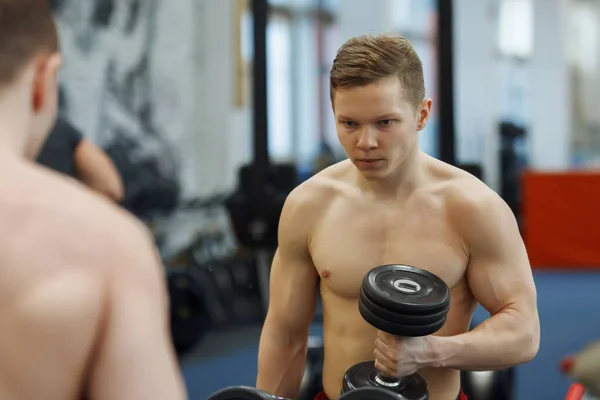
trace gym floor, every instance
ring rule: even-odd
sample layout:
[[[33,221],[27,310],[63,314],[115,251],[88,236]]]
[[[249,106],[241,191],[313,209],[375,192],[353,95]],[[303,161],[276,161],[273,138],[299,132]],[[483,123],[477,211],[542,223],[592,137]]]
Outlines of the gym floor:
[[[535,276],[538,293],[538,302],[541,324],[541,346],[537,357],[530,363],[517,368],[517,387],[516,400],[551,399],[563,399],[571,382],[561,375],[558,368],[561,358],[570,353],[575,352],[590,342],[600,339],[600,273],[566,272],[537,272]],[[191,400],[202,400],[219,389],[234,385],[254,385],[257,371],[257,355],[260,326],[251,326],[224,333],[209,333],[195,351],[182,360],[184,375]],[[476,324],[489,316],[484,310],[478,309],[474,319]],[[320,335],[321,327],[315,324],[311,330],[311,334]]]

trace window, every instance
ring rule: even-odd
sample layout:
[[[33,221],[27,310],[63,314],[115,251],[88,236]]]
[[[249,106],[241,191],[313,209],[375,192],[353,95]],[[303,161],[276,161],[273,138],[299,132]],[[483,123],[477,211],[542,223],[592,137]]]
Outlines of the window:
[[[339,142],[337,135],[335,118],[332,110],[329,83],[329,76],[333,61],[339,45],[338,30],[337,25],[330,24],[324,28],[324,58],[320,76],[322,89],[321,94],[321,110],[322,126],[325,142],[330,146],[337,158],[344,158],[345,154],[344,150]]]
[[[500,51],[503,55],[521,58],[529,58],[533,49],[533,5],[531,0],[502,0],[499,4],[499,25],[498,46]]]
[[[392,4],[393,12],[393,23],[396,31],[410,40],[422,62],[425,82],[426,96],[432,98],[433,102],[432,112],[426,127],[421,131],[419,136],[421,150],[434,157],[438,157],[438,140],[439,132],[437,102],[437,51],[436,34],[437,30],[436,21],[437,8],[434,0],[394,0]]]
[[[437,98],[437,48],[431,40],[427,39],[414,39],[412,43],[417,53],[421,59],[423,66],[426,93],[426,97],[432,98],[433,104],[430,117],[425,128],[420,132],[419,137],[420,148],[426,153],[437,158],[439,154],[438,143],[439,132]]]
[[[533,5],[532,0],[500,0],[498,14],[498,28],[497,45],[499,57],[498,64],[500,79],[500,115],[503,120],[526,126],[528,122],[527,118],[529,81],[527,77],[529,72],[528,65],[528,60],[533,50],[534,25]]]
[[[328,92],[328,79],[329,69],[326,64],[332,60],[337,49],[331,49],[332,45],[333,19],[330,11],[335,4],[334,0],[323,1],[324,9],[319,13],[318,0],[270,0],[271,10],[269,22],[269,38],[268,49],[269,65],[269,105],[270,149],[273,159],[295,160],[300,169],[311,169],[313,161],[317,157],[321,144],[325,141],[334,146],[337,142],[335,136],[335,126],[332,127],[331,110],[329,100],[323,97],[323,93]],[[323,29],[324,43],[324,60],[320,60],[319,47],[319,27]]]
[[[391,3],[392,11],[393,24],[404,36],[411,37],[419,36],[434,39],[434,34],[436,31],[436,7],[435,0],[395,0]]]
[[[600,75],[597,68],[600,63],[599,44],[600,30],[598,26],[600,19],[600,12],[596,3],[583,0],[577,0],[570,3],[570,27],[567,38],[569,45],[569,70],[572,87],[572,97],[571,110],[573,118],[571,123],[572,129],[571,143],[572,163],[577,167],[598,166],[600,158],[600,115],[597,111],[597,105],[600,101],[597,89]]]
[[[268,111],[269,152],[272,159],[277,161],[293,159],[294,147],[292,135],[292,100],[291,53],[291,36],[289,19],[280,15],[271,15],[267,29],[267,65]]]

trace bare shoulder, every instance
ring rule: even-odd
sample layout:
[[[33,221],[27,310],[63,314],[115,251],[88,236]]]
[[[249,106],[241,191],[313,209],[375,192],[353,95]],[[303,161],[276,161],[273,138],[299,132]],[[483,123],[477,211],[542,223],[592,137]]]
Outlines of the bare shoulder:
[[[135,246],[149,248],[150,235],[146,228],[136,218],[104,198],[87,189],[74,180],[48,170],[34,166],[26,166],[19,169],[19,182],[9,182],[12,193],[4,198],[5,207],[3,211],[9,219],[9,226],[15,228],[18,233],[14,238],[30,249],[36,249],[41,256],[44,252],[49,259],[62,258],[76,264],[85,265],[87,269],[99,272],[109,269],[114,258],[130,253]],[[55,268],[67,267],[59,264]]]
[[[286,200],[286,204],[284,208],[284,212],[289,213],[299,213],[302,219],[321,212],[329,206],[336,196],[345,190],[344,177],[347,173],[348,167],[344,160],[331,166],[321,171],[303,182],[291,191]]]
[[[477,238],[483,232],[506,227],[516,228],[516,220],[512,211],[502,197],[478,178],[456,167],[445,164],[443,171],[442,187],[449,218],[455,229],[467,238]],[[516,234],[519,230],[513,229]]]

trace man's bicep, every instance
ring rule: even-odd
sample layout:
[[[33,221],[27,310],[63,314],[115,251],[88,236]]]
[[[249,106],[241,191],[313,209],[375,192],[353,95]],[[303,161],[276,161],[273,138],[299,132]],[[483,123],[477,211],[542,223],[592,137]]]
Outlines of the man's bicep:
[[[503,309],[513,308],[519,311],[523,311],[536,302],[536,294],[531,270],[526,250],[515,219],[511,211],[501,199],[494,199],[487,204],[487,213],[482,213],[480,209],[476,214],[480,214],[480,218],[475,218],[475,224],[469,227],[469,242],[470,258],[467,273],[470,288],[477,301],[492,315]]]
[[[289,199],[280,217],[279,234],[279,245],[273,260],[270,278],[270,295],[268,319],[279,324],[283,324],[283,328],[298,331],[308,329],[315,310],[318,279],[318,274],[312,262],[308,247],[308,235],[310,222],[313,217],[307,207],[299,202],[297,198]]]
[[[297,331],[307,329],[312,319],[315,309],[318,278],[316,271],[308,260],[299,258],[285,257],[285,251],[279,248],[274,259],[271,272],[270,285],[269,318],[275,322],[282,324],[291,331]]]

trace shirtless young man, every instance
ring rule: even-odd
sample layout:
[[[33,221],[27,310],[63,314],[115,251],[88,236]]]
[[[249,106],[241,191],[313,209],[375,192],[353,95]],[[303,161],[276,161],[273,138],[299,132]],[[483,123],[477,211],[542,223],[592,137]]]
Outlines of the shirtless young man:
[[[425,98],[422,64],[410,43],[403,38],[390,35],[356,37],[346,42],[338,52],[330,74],[331,97],[339,139],[349,158],[323,171],[296,188],[288,197],[280,219],[279,244],[272,266],[269,307],[260,342],[257,387],[279,396],[295,398],[301,383],[307,349],[307,335],[315,308],[315,295],[320,287],[324,318],[324,343],[323,398],[338,398],[344,374],[354,364],[375,359],[377,368],[388,375],[404,376],[417,372],[426,380],[432,400],[455,400],[460,392],[459,370],[489,370],[505,368],[527,362],[537,354],[540,332],[534,283],[525,248],[512,213],[502,199],[480,181],[465,172],[422,153],[418,146],[418,135],[429,119],[432,100]],[[433,336],[405,339],[380,332],[365,322],[359,313],[357,303],[361,281],[369,270],[381,264],[407,264],[431,271],[444,280],[451,289],[451,306],[445,326]],[[491,317],[469,333],[470,322],[477,302],[490,311]]]
[[[170,339],[166,292],[162,269],[149,234],[141,224],[109,201],[63,175],[37,165],[33,161],[55,120],[57,111],[57,72],[61,63],[55,26],[46,0],[0,0],[0,176],[2,187],[0,198],[0,312],[2,319],[0,330],[0,398],[15,400],[64,400],[86,398],[113,400],[185,399],[184,387]]]

